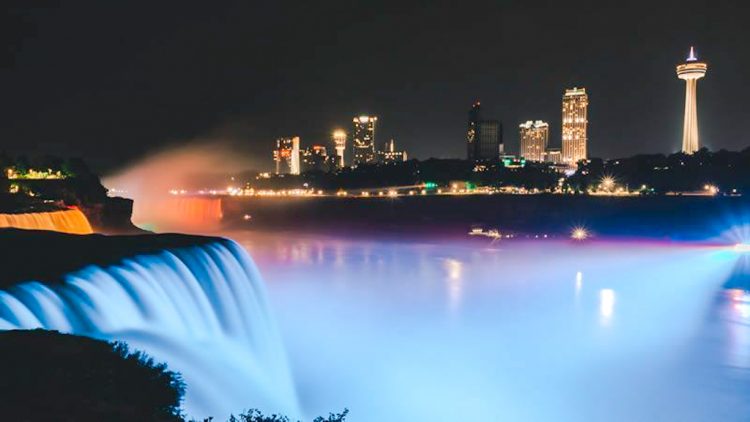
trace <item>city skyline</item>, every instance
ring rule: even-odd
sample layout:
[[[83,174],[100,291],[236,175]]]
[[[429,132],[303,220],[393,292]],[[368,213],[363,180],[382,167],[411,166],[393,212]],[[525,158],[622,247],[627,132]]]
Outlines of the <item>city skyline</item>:
[[[585,87],[565,89],[562,99],[561,138],[559,147],[550,146],[549,138],[550,124],[540,120],[529,120],[519,125],[517,157],[531,161],[544,162],[574,166],[580,161],[588,159],[588,115],[589,97]],[[477,100],[472,105],[468,113],[467,128],[465,136],[466,150],[466,158],[471,161],[499,160],[513,156],[506,152],[502,121],[487,119],[482,112],[481,102]],[[377,116],[360,115],[353,118],[354,127],[351,145],[353,152],[351,163],[355,168],[358,164],[367,164],[393,161],[393,157],[400,157],[399,161],[406,161],[407,152],[395,151],[393,138],[379,151],[375,137],[375,125],[378,120]],[[698,138],[696,89],[696,81],[704,77],[707,67],[705,63],[699,62],[691,45],[688,57],[684,63],[677,66],[676,70],[678,78],[686,81],[683,139],[681,152],[691,154],[700,149]],[[347,133],[340,128],[333,131],[332,144],[336,151],[333,167],[341,168],[346,167],[345,152],[347,141]],[[276,157],[281,154],[277,140],[277,149],[273,151],[277,175],[279,172],[279,161]]]
[[[292,7],[227,2],[209,10],[187,1],[177,8],[165,5],[151,7],[148,14],[133,5],[112,6],[67,4],[47,9],[20,8],[3,23],[9,34],[0,65],[1,110],[0,139],[5,150],[30,154],[43,151],[61,155],[86,155],[98,169],[116,167],[156,150],[195,140],[227,139],[252,165],[267,162],[268,141],[292,133],[317,142],[329,138],[332,129],[345,123],[340,116],[379,115],[378,142],[393,138],[416,159],[462,157],[466,146],[455,142],[465,134],[465,119],[456,119],[475,99],[481,99],[487,114],[505,122],[508,152],[517,153],[512,127],[533,117],[550,123],[550,148],[560,147],[559,92],[566,87],[585,86],[592,94],[589,155],[610,158],[635,153],[679,151],[683,129],[684,85],[674,82],[674,65],[684,59],[686,47],[693,45],[709,59],[714,75],[702,81],[699,105],[701,144],[710,148],[743,149],[749,142],[744,130],[733,123],[749,119],[743,104],[750,91],[740,70],[750,66],[750,58],[743,45],[741,14],[690,1],[682,8],[648,6],[650,14],[643,16],[643,6],[632,2],[614,9],[596,3],[536,6],[479,2],[464,5],[438,4],[426,7],[407,1],[395,8],[378,3],[363,14],[341,2]],[[418,22],[430,22],[418,34],[409,29]],[[562,21],[558,18],[573,9],[585,11]],[[282,22],[296,31],[274,31]],[[139,34],[123,37],[135,23]],[[564,39],[578,40],[574,48]]]

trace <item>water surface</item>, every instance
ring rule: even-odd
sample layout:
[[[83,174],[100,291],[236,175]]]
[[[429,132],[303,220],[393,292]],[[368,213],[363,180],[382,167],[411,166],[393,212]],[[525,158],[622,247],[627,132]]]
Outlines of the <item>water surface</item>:
[[[750,307],[742,290],[727,290],[724,285],[731,278],[737,279],[739,256],[732,251],[712,246],[602,241],[578,244],[558,240],[503,243],[370,238],[344,239],[319,235],[283,233],[263,234],[241,231],[226,233],[250,250],[263,275],[290,359],[297,389],[305,412],[311,416],[349,407],[352,421],[413,420],[623,420],[748,420],[750,383]]]

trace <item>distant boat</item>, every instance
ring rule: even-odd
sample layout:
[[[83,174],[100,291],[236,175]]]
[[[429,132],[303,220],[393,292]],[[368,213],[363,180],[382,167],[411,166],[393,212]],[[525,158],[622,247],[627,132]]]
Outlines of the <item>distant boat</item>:
[[[468,234],[472,236],[483,236],[488,237],[494,239],[498,239],[502,238],[501,232],[497,229],[493,229],[485,230],[480,227],[473,227]]]

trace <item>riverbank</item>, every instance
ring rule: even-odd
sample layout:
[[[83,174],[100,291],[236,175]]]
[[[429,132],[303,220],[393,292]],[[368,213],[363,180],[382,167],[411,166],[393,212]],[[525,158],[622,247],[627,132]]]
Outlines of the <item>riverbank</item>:
[[[223,225],[226,229],[274,230],[348,234],[363,232],[372,234],[435,233],[444,236],[464,236],[474,227],[497,230],[522,236],[568,236],[572,228],[582,226],[599,236],[634,237],[681,240],[703,240],[717,236],[732,226],[742,222],[750,209],[750,199],[743,197],[672,197],[668,196],[620,197],[537,195],[476,195],[472,196],[445,196],[385,198],[248,198],[224,197],[222,201]]]

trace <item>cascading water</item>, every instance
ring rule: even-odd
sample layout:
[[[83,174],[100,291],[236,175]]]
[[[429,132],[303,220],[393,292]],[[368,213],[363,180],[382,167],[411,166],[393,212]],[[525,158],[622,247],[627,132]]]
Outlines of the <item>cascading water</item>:
[[[55,231],[73,234],[89,234],[93,233],[92,227],[84,214],[78,208],[58,211],[31,213],[9,214],[0,214],[0,228],[14,228],[32,230],[46,230]]]
[[[23,282],[0,292],[0,329],[49,329],[107,340],[123,341],[165,363],[173,370],[181,373],[187,385],[184,407],[188,416],[221,418],[250,407],[293,415],[299,415],[296,396],[282,345],[268,309],[257,269],[245,251],[231,240],[217,239],[200,245],[168,248],[157,252],[141,253],[121,260],[115,265],[89,266],[63,276],[60,283]]]
[[[196,230],[212,230],[218,228],[223,216],[221,198],[215,197],[166,195],[162,198],[155,199],[143,204],[136,202],[133,217],[135,223],[144,227],[158,229],[158,231],[177,229]]]

